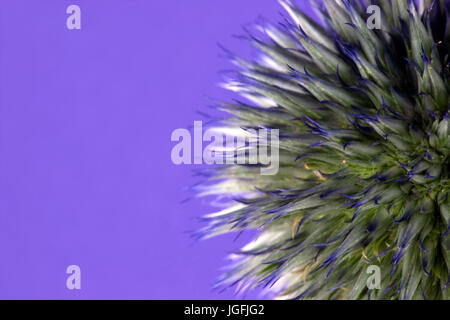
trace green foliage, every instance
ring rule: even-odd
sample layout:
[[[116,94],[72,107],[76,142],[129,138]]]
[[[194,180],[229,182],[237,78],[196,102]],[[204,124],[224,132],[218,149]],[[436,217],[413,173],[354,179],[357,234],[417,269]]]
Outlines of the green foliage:
[[[317,23],[287,0],[282,2],[292,19],[277,26],[263,23],[260,27],[265,36],[248,35],[248,40],[262,52],[262,58],[254,63],[228,53],[240,70],[229,82],[230,86],[254,103],[221,104],[220,108],[232,114],[221,121],[230,128],[275,128],[280,130],[280,169],[277,175],[264,177],[256,166],[236,165],[215,168],[208,179],[208,193],[231,197],[229,208],[219,213],[205,217],[206,225],[200,232],[201,238],[254,229],[259,231],[254,241],[235,254],[233,264],[220,279],[218,285],[251,288],[258,286],[270,287],[283,299],[368,299],[449,299],[450,242],[449,147],[449,62],[450,26],[448,1],[424,1],[391,0],[369,1],[381,8],[381,30],[370,30],[367,26],[366,0],[325,0],[323,5],[316,5],[322,23]],[[378,265],[381,271],[380,289],[369,290],[366,283],[369,276],[366,271],[369,265]]]

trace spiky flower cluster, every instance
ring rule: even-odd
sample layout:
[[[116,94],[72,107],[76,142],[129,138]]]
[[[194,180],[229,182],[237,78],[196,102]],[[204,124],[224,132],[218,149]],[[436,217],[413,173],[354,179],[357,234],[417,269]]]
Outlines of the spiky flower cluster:
[[[235,285],[248,288],[259,286],[271,287],[284,299],[449,299],[450,241],[449,149],[450,145],[448,115],[450,102],[449,89],[450,7],[448,1],[423,1],[391,0],[369,1],[381,8],[381,30],[370,30],[367,25],[366,0],[324,0],[322,4],[315,4],[322,23],[317,23],[287,0],[281,0],[292,19],[277,26],[266,24],[260,26],[268,39],[249,34],[248,38],[263,54],[261,60],[253,62],[228,54],[241,69],[227,85],[253,102],[224,103],[220,107],[233,115],[222,120],[227,128],[276,128],[280,130],[280,169],[276,176],[261,176],[258,167],[247,165],[224,166],[214,170],[207,194],[229,195],[232,200],[227,208],[220,212],[205,217],[208,225],[200,231],[204,237],[253,229],[259,230],[255,240],[234,255],[235,262],[219,281],[219,285]],[[374,289],[367,286],[368,266],[377,265],[381,271],[380,283]]]

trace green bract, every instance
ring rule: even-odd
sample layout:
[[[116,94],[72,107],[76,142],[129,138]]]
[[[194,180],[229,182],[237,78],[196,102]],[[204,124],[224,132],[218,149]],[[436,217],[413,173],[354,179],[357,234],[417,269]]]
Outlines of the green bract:
[[[381,29],[369,29],[366,0],[325,0],[323,5],[316,5],[321,22],[317,23],[287,0],[281,2],[292,19],[277,26],[266,24],[260,25],[266,37],[247,36],[263,55],[259,61],[250,61],[228,54],[241,70],[227,84],[252,102],[223,103],[219,107],[233,115],[222,120],[222,125],[231,128],[265,128],[280,129],[280,169],[276,175],[263,176],[255,165],[231,165],[212,169],[204,194],[228,195],[231,200],[226,210],[205,217],[206,225],[199,233],[202,238],[236,231],[259,230],[256,239],[234,255],[233,264],[220,279],[218,285],[245,288],[260,286],[271,288],[282,299],[449,299],[450,242],[449,147],[449,76],[450,6],[448,0],[433,1],[382,0],[369,2],[381,9]],[[368,266],[378,266],[381,272],[379,284],[375,288],[368,286]]]

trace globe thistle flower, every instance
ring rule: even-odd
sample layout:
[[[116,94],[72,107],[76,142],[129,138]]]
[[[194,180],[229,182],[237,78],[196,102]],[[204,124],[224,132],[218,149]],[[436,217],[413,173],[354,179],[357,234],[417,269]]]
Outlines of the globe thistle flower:
[[[240,70],[227,81],[227,87],[241,94],[248,102],[221,103],[219,108],[232,114],[221,120],[222,128],[244,132],[262,128],[279,130],[279,169],[276,175],[260,175],[260,165],[238,164],[214,168],[207,174],[209,183],[203,185],[201,195],[216,195],[230,199],[223,211],[203,217],[207,224],[199,233],[202,238],[233,232],[257,230],[256,238],[234,255],[232,264],[219,280],[218,285],[249,289],[259,286],[272,289],[280,299],[449,299],[450,242],[449,147],[449,82],[450,6],[448,1],[419,1],[395,0],[369,1],[380,9],[381,29],[369,28],[367,8],[369,0],[328,0],[313,4],[321,21],[317,22],[287,0],[280,0],[291,18],[276,26],[265,23],[258,25],[265,35],[258,37],[250,33],[246,38],[263,54],[258,61],[249,61],[226,52]],[[371,266],[379,267],[380,279],[372,288],[368,283]]]

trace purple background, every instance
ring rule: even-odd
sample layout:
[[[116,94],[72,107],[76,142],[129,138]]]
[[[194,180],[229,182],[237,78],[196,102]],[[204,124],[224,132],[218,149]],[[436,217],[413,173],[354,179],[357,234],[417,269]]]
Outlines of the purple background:
[[[194,218],[211,211],[206,201],[197,200],[181,203],[190,194],[182,189],[196,181],[192,174],[193,166],[174,166],[170,158],[172,130],[186,128],[202,118],[195,112],[208,109],[204,95],[227,100],[231,96],[216,85],[221,79],[218,71],[231,68],[230,63],[220,56],[217,41],[237,52],[251,54],[248,44],[232,38],[232,34],[242,34],[242,25],[254,21],[260,15],[276,22],[282,9],[275,0],[187,0],[183,1],[129,0],[1,0],[0,7],[0,298],[51,299],[233,299],[232,289],[220,294],[211,290],[227,252],[242,245],[243,241],[233,242],[234,235],[224,236],[190,246],[191,240],[184,232],[201,226]],[[79,4],[82,11],[82,30],[66,30],[66,7],[71,4]],[[71,264],[80,265],[82,273],[82,290],[66,290],[66,267]],[[249,298],[258,298],[255,292]]]

